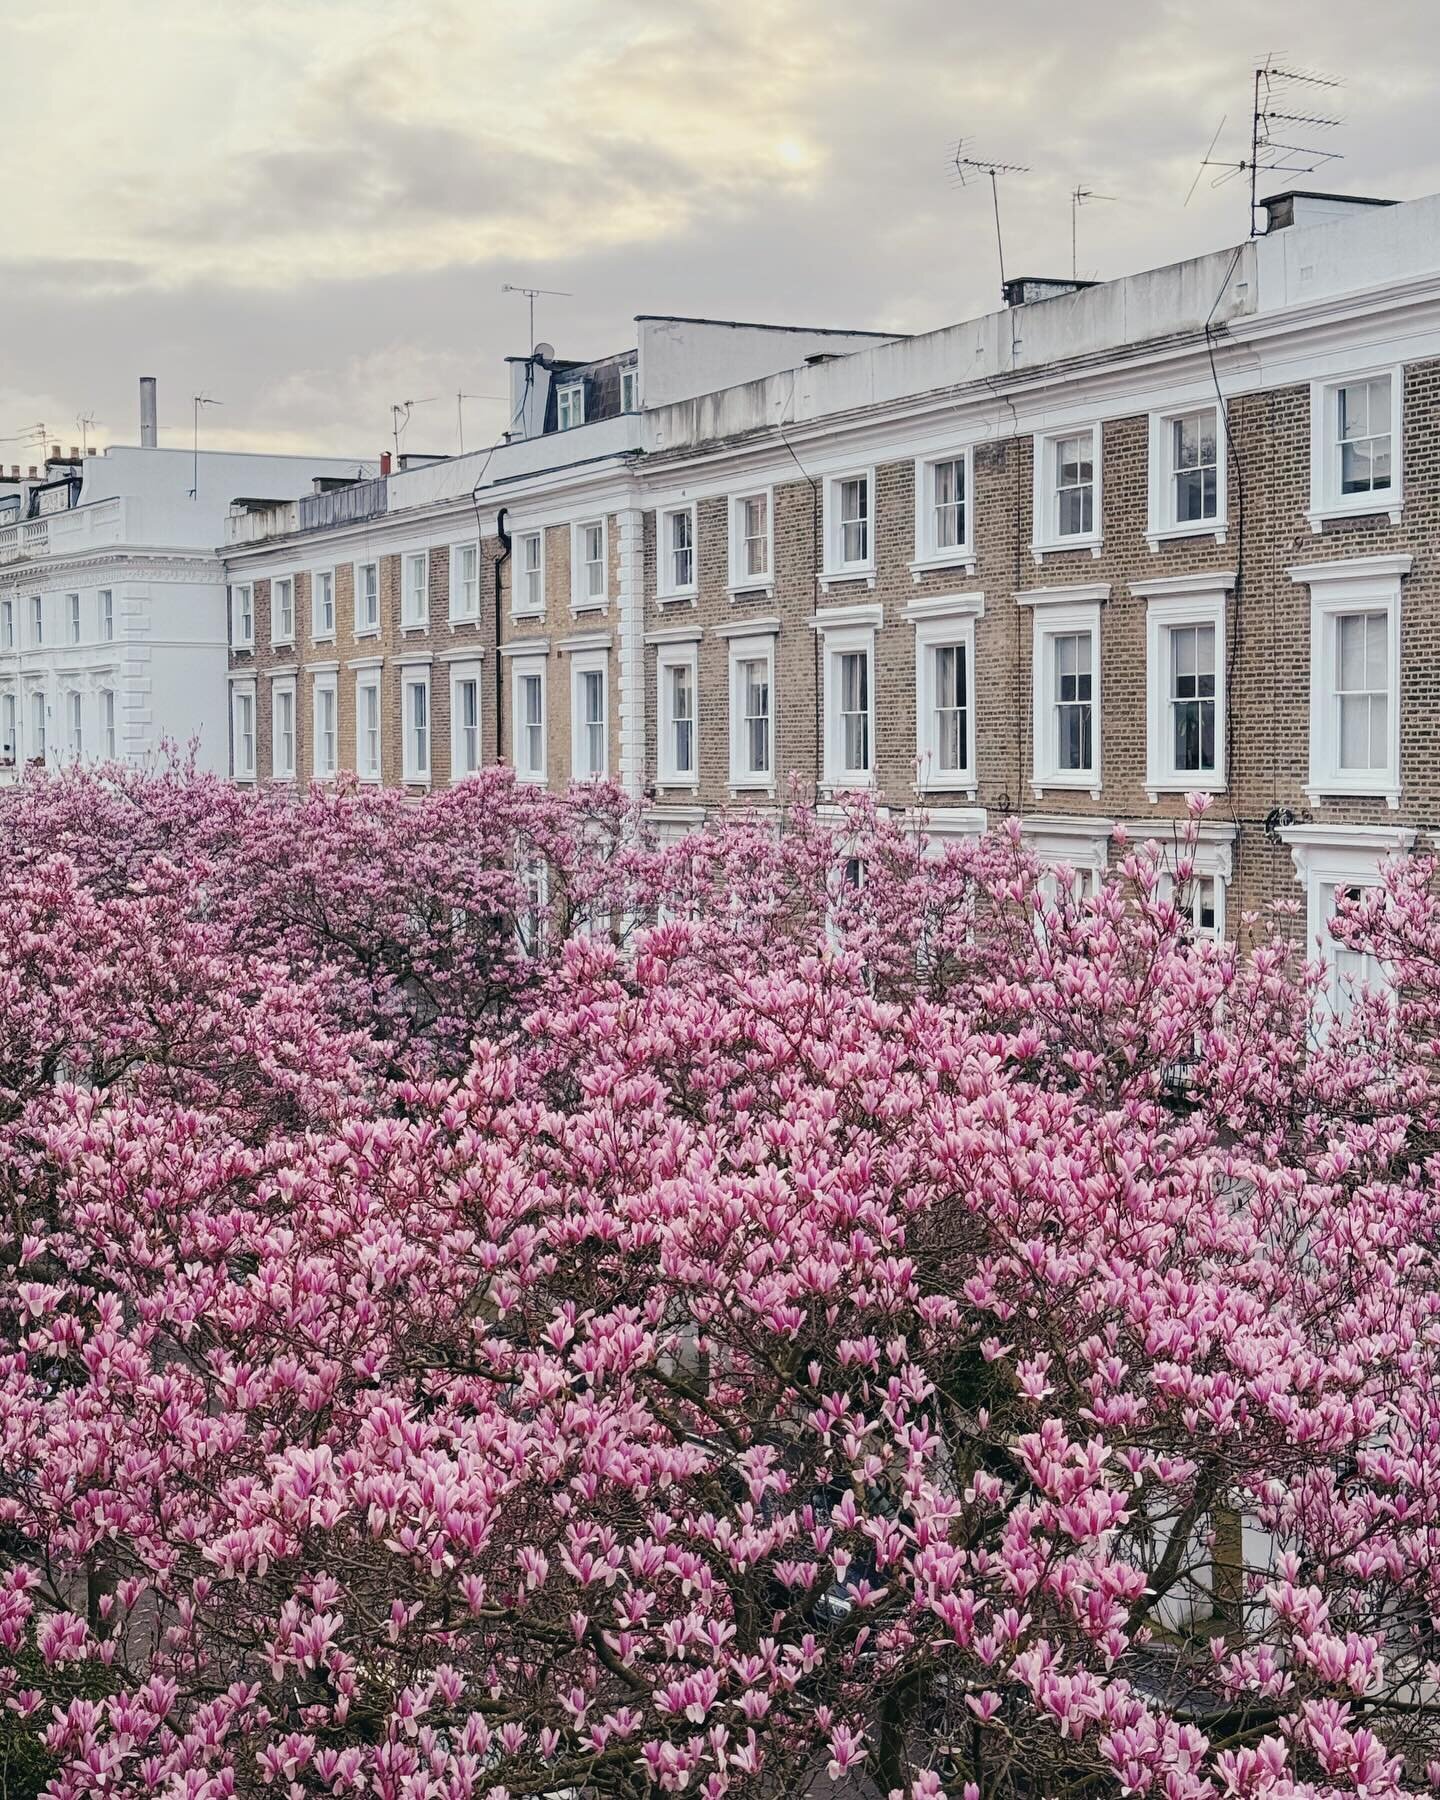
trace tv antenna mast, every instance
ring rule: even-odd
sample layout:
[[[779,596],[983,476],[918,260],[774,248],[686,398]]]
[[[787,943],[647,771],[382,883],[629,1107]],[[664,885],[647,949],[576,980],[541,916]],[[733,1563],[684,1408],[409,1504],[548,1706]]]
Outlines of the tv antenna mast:
[[[517,293],[527,298],[529,313],[529,334],[530,352],[533,356],[536,343],[535,330],[535,302],[537,297],[574,297],[570,292],[561,290],[549,290],[537,287],[505,283],[501,289],[501,293]]]
[[[1109,202],[1117,202],[1119,197],[1101,193],[1082,185],[1078,185],[1071,191],[1072,233],[1072,279],[1078,281],[1078,212],[1081,206],[1092,201]]]
[[[1187,206],[1206,169],[1218,170],[1210,185],[1217,188],[1241,175],[1249,175],[1250,237],[1257,236],[1258,183],[1261,175],[1307,175],[1343,157],[1343,153],[1326,150],[1308,140],[1318,133],[1335,129],[1343,119],[1327,102],[1326,95],[1342,89],[1343,82],[1314,70],[1279,66],[1271,55],[1254,71],[1251,144],[1249,158],[1219,159],[1213,155],[1228,116],[1223,117],[1185,198]]]
[[[464,455],[463,405],[468,400],[481,400],[498,401],[506,397],[493,394],[474,394],[461,391],[456,392],[457,412],[458,454]]]
[[[96,420],[96,414],[76,414],[75,424],[81,440],[80,446],[82,457],[88,456],[88,439],[90,430],[94,427]]]
[[[392,432],[397,466],[400,458],[400,438],[408,427],[411,413],[416,406],[433,403],[438,397],[432,396],[392,404]]]
[[[192,441],[192,487],[188,496],[193,500],[198,498],[198,439],[200,414],[203,407],[223,405],[221,401],[202,392],[193,396]]]
[[[988,176],[991,189],[995,223],[1002,299],[1005,291],[1005,272],[1000,209],[998,195],[999,177],[1003,175],[1030,173],[1028,166],[989,160],[965,154],[971,140],[963,139],[955,147],[952,160],[958,184],[961,188],[969,188]]]

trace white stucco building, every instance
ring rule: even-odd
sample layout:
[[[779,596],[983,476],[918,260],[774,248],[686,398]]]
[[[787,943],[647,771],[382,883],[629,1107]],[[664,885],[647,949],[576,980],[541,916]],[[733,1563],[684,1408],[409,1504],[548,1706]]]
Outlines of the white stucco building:
[[[153,392],[142,412],[142,444],[81,457],[52,454],[42,470],[0,479],[0,781],[14,781],[29,767],[98,760],[143,761],[169,741],[184,749],[193,742],[201,769],[228,770],[228,642],[224,574],[217,550],[233,503],[290,500],[369,470],[359,460],[165,449],[153,445]]]

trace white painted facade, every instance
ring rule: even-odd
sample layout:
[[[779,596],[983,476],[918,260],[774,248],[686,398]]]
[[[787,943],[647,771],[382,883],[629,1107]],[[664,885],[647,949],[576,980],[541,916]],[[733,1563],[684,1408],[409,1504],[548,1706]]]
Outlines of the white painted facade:
[[[135,764],[157,755],[166,744],[194,748],[199,768],[224,773],[229,767],[227,592],[219,545],[232,504],[241,498],[287,500],[312,491],[316,478],[352,478],[363,465],[356,460],[118,447],[74,465],[49,465],[50,482],[0,487],[0,781],[15,781],[27,768],[112,760]],[[59,485],[73,468],[75,488]]]

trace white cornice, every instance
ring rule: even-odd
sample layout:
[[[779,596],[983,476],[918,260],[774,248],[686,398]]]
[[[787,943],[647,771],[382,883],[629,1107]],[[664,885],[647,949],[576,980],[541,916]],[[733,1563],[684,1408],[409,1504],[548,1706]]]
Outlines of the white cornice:
[[[1384,580],[1398,580],[1411,572],[1413,558],[1409,552],[1344,559],[1339,558],[1316,563],[1288,566],[1285,572],[1293,582],[1313,587],[1345,583]]]
[[[1014,603],[1019,606],[1076,605],[1103,603],[1109,600],[1112,585],[1107,582],[1051,586],[1019,591],[1013,595]]]
[[[1144,599],[1186,596],[1232,590],[1237,576],[1233,570],[1217,571],[1206,571],[1131,582],[1127,585],[1132,595]]]

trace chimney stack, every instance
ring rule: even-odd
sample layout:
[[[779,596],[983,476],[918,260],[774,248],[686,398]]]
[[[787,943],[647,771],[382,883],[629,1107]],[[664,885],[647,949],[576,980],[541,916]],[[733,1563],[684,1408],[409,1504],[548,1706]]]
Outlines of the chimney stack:
[[[153,448],[158,446],[158,435],[156,391],[156,378],[152,376],[140,377],[140,441],[142,447]]]

